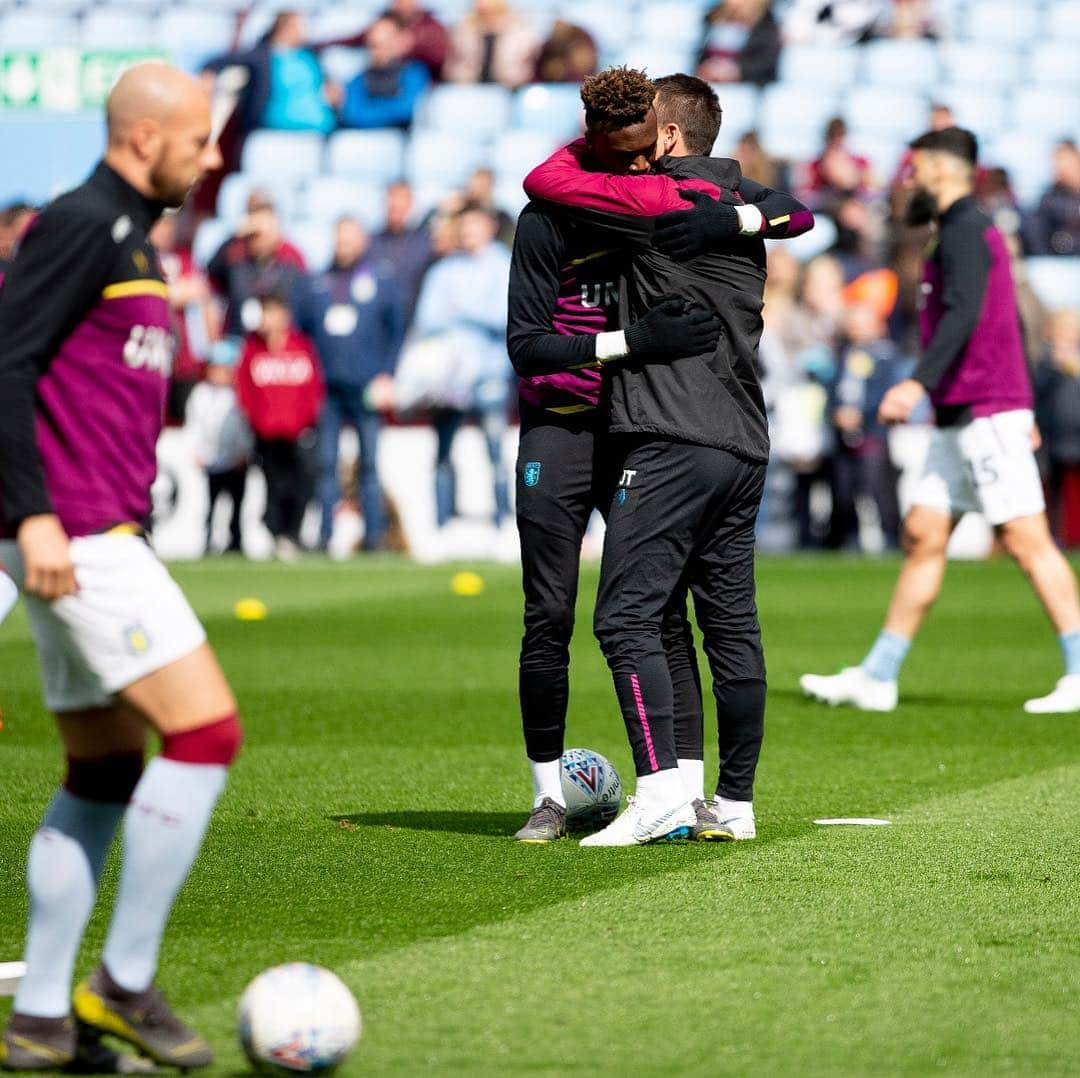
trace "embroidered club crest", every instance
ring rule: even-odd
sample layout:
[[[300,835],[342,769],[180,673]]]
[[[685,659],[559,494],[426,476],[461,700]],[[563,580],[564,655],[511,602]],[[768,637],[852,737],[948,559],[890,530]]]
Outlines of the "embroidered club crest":
[[[537,461],[526,462],[524,467],[523,476],[524,482],[527,487],[534,487],[538,485],[540,479],[541,467],[541,462]]]

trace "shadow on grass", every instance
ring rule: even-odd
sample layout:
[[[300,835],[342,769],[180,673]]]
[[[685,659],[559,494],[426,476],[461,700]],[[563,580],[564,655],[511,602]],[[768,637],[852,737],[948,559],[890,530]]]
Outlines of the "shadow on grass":
[[[403,811],[399,812],[375,812],[346,815],[337,813],[328,817],[340,826],[350,825],[421,831],[447,832],[470,835],[493,836],[509,836],[521,827],[525,818],[525,813],[447,811]]]

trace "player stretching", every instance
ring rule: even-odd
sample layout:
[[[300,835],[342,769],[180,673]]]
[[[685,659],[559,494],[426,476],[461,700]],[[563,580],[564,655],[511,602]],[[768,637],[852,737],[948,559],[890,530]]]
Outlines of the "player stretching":
[[[76,1056],[76,1023],[69,1014],[74,963],[113,834],[124,818],[120,884],[100,966],[74,991],[74,1017],[92,1028],[118,1036],[158,1062],[188,1069],[209,1064],[213,1055],[204,1040],[178,1020],[153,982],[161,939],[174,899],[188,876],[241,739],[236,703],[197,618],[144,538],[172,349],[167,289],[146,233],[166,206],[179,207],[200,175],[221,162],[211,136],[210,101],[197,82],[163,63],[134,66],[122,76],[107,99],[107,155],[85,184],[49,205],[25,238],[0,295],[0,483],[4,523],[15,540],[0,541],[0,556],[24,591],[41,667],[46,705],[55,713],[67,760],[67,774],[30,845],[27,873],[31,904],[25,954],[28,970],[18,988],[0,1055],[7,1070],[61,1068]],[[161,755],[142,767],[148,727],[161,735]]]
[[[928,392],[937,418],[921,480],[904,525],[904,561],[882,631],[862,663],[833,676],[806,674],[799,681],[806,694],[830,704],[850,704],[867,711],[891,711],[897,706],[897,679],[909,647],[942,588],[949,536],[963,512],[982,511],[1006,549],[1027,575],[1058,633],[1067,671],[1053,692],[1023,705],[1030,714],[1080,711],[1080,607],[1073,573],[1053,541],[1047,523],[1041,484],[1032,446],[1032,396],[1007,249],[1001,236],[972,198],[978,143],[969,131],[951,128],[923,135],[912,144],[913,220],[938,219],[937,244],[924,265],[921,331],[924,355],[912,377],[893,388],[881,402],[880,417],[885,422],[904,422]]]

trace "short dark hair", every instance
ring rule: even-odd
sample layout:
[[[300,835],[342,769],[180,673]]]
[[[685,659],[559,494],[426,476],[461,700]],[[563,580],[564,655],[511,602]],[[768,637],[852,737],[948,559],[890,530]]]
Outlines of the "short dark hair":
[[[708,83],[698,78],[684,74],[675,74],[660,78],[655,81],[658,109],[663,118],[661,123],[673,123],[678,125],[689,154],[705,156],[711,153],[722,123],[722,109],[716,93]]]
[[[936,131],[928,131],[910,143],[910,149],[947,154],[962,160],[972,167],[976,165],[978,158],[978,142],[976,136],[970,131],[956,126]]]
[[[623,66],[609,68],[585,79],[581,89],[581,97],[586,113],[586,126],[590,131],[611,132],[642,123],[652,107],[657,87],[644,71]]]

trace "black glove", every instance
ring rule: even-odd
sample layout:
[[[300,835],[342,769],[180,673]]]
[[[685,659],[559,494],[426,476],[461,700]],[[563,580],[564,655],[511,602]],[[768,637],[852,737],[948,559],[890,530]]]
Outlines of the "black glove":
[[[654,247],[671,258],[681,261],[693,258],[708,252],[740,234],[741,226],[735,206],[714,199],[702,192],[691,189],[679,189],[678,194],[683,198],[694,203],[695,209],[669,212],[657,217],[653,237]]]
[[[711,353],[715,348],[722,327],[717,316],[704,308],[694,306],[679,298],[668,298],[626,329],[625,334],[631,359],[653,356],[667,359]]]

